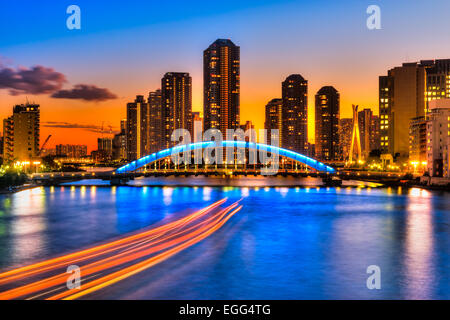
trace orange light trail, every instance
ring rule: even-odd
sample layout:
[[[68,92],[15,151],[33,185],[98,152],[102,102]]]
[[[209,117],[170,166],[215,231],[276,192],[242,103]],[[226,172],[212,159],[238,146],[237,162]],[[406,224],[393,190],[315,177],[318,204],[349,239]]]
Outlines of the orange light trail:
[[[55,286],[64,284],[70,275],[64,272],[5,291],[0,293],[0,299],[13,299],[22,298],[32,295],[36,297],[47,296],[52,292],[62,291],[46,299],[75,299],[113,284],[151,267],[167,259],[204,239],[222,227],[242,206],[238,206],[239,201],[223,209],[217,208],[222,204],[226,203],[226,198],[176,221],[130,236],[91,248],[10,271],[0,274],[0,285],[18,280],[27,280],[41,273],[63,268],[71,264],[86,261],[80,268],[83,282],[87,280],[86,276],[94,280],[82,284],[82,289],[67,289],[63,287],[55,290]],[[107,274],[99,278],[103,273]]]
[[[8,271],[0,274],[0,285],[19,279],[23,277],[33,275],[54,269],[63,266],[95,257],[99,255],[103,254],[126,247],[138,240],[148,240],[148,236],[156,234],[156,235],[164,233],[174,229],[197,218],[199,218],[213,209],[224,203],[227,199],[225,198],[210,205],[183,218],[159,227],[152,229],[148,231],[133,235],[114,241],[87,249],[52,259]],[[12,277],[17,274],[19,276]]]

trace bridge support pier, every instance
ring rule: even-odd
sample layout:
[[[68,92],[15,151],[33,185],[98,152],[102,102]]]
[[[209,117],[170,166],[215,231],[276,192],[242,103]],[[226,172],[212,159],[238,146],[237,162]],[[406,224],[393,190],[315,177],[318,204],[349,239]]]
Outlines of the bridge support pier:
[[[113,186],[126,186],[129,181],[129,179],[127,178],[122,178],[116,177],[118,178],[112,178],[110,181],[110,185]]]
[[[322,177],[323,184],[324,186],[329,187],[338,187],[342,186],[342,181],[340,178],[334,177],[324,177],[323,179]]]

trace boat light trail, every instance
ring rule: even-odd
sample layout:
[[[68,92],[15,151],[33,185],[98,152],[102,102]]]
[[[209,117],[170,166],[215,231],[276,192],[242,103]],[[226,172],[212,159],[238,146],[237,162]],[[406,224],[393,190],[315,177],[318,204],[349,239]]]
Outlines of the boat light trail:
[[[57,299],[75,299],[104,288],[149,268],[163,261],[201,241],[219,229],[235,214],[243,207],[239,205],[240,200],[224,208],[219,207],[228,200],[223,199],[204,208],[175,221],[129,236],[87,249],[27,266],[8,271],[0,274],[0,285],[12,284],[16,281],[20,281],[20,286],[7,289],[6,291],[0,293],[0,299],[36,298]],[[81,289],[67,289],[64,285],[70,275],[65,272],[64,268],[75,263],[79,265],[83,281]],[[48,274],[44,278],[42,274]],[[26,280],[28,284],[23,285]]]

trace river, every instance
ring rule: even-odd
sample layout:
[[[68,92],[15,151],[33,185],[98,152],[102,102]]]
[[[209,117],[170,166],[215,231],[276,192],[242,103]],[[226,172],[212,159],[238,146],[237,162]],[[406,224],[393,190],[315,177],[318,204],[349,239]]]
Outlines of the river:
[[[149,269],[84,297],[88,299],[450,299],[450,193],[413,189],[354,187],[331,188],[306,186],[301,187],[285,186],[279,187],[247,186],[242,182],[237,186],[147,186],[141,181],[137,181],[135,186],[112,187],[100,185],[86,186],[70,185],[55,187],[42,187],[7,195],[0,195],[0,272],[92,246],[192,212],[224,198],[231,202],[241,199],[242,209],[221,228],[207,238]],[[366,285],[367,266],[377,265],[381,271],[381,289],[369,290]]]

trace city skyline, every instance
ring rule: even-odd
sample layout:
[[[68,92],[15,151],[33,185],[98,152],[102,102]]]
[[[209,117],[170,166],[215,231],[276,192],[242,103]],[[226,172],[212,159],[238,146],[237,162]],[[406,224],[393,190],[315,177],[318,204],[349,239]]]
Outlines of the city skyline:
[[[324,16],[331,19],[320,31],[316,30],[318,23],[307,16],[320,11],[325,1],[314,4],[286,2],[278,3],[267,1],[258,5],[254,2],[243,4],[234,3],[234,8],[217,15],[212,8],[200,13],[194,13],[197,3],[184,15],[176,11],[173,16],[162,19],[139,21],[140,25],[131,25],[128,19],[117,20],[114,26],[109,26],[103,14],[94,24],[89,16],[100,11],[99,6],[80,1],[80,6],[85,14],[82,29],[73,33],[65,29],[61,31],[40,21],[35,21],[37,31],[27,33],[18,31],[14,37],[4,36],[0,50],[2,68],[17,70],[18,66],[29,68],[38,64],[66,75],[65,91],[80,83],[109,89],[118,98],[98,102],[70,99],[50,98],[48,94],[39,95],[27,94],[11,96],[6,88],[1,89],[1,116],[5,119],[14,105],[23,103],[27,98],[41,105],[42,137],[54,133],[49,146],[60,143],[87,144],[90,150],[95,149],[99,129],[103,121],[118,130],[120,119],[125,117],[124,105],[137,95],[145,95],[159,88],[158,82],[166,72],[189,72],[192,78],[193,111],[203,110],[202,51],[217,38],[228,38],[241,47],[241,123],[251,120],[257,128],[264,128],[264,107],[271,99],[281,95],[280,82],[290,74],[299,73],[309,81],[309,92],[314,93],[323,86],[332,85],[341,93],[341,118],[351,117],[351,104],[358,104],[364,108],[370,108],[378,115],[378,77],[402,62],[444,58],[435,52],[445,52],[446,41],[431,41],[426,36],[429,31],[426,21],[433,21],[427,4],[412,4],[406,7],[398,3],[381,2],[383,30],[368,30],[365,25],[367,5],[355,3],[344,6],[328,3]],[[259,18],[271,10],[278,12],[279,16],[305,18],[279,22],[278,27],[265,26]],[[310,143],[314,138],[314,102],[310,95],[308,102],[308,134]],[[121,49],[128,46],[137,38],[155,40],[142,46],[150,46],[153,51]],[[44,3],[45,14],[57,20],[58,8]],[[419,13],[423,13],[420,30],[407,22]],[[416,43],[402,39],[415,30],[418,37]],[[47,30],[42,43],[35,42],[39,30]],[[436,39],[446,39],[446,34],[439,30],[433,30]],[[13,15],[4,19],[16,29]],[[236,25],[230,26],[224,23],[231,17],[237,21]],[[444,11],[447,3],[436,1],[440,8]],[[22,49],[25,44],[32,49],[32,55]],[[98,50],[97,43],[103,47],[97,54],[91,55],[92,50]],[[261,33],[254,37],[255,26],[261,28]],[[185,37],[188,32],[195,32],[196,38]],[[213,20],[214,27],[203,30]],[[179,28],[187,25],[191,26],[182,32]],[[282,26],[285,34],[279,37]],[[155,33],[155,29],[167,31]],[[395,33],[386,31],[395,28]]]

